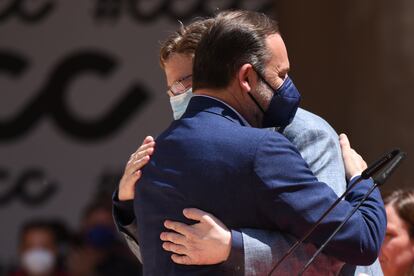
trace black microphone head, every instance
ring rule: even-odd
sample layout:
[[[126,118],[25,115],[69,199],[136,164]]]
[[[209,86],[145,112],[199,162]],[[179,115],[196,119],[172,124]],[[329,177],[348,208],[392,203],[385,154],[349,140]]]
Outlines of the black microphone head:
[[[385,182],[388,178],[395,170],[401,161],[406,157],[406,153],[405,152],[401,152],[396,156],[395,156],[391,162],[379,173],[373,177],[374,182],[380,185],[384,184]]]
[[[367,179],[374,176],[373,175],[382,169],[389,162],[402,151],[398,148],[396,148],[387,153],[373,163],[366,169],[362,172],[361,177],[361,178],[366,179]]]

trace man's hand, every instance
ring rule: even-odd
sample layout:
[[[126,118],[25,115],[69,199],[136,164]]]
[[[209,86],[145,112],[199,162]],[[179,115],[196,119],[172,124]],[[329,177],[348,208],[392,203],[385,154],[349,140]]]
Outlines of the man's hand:
[[[152,155],[154,151],[155,142],[152,136],[147,136],[144,140],[141,146],[131,156],[126,165],[124,173],[121,179],[119,184],[118,199],[121,201],[131,200],[134,199],[135,191],[135,186],[136,182],[140,179],[142,173],[141,170],[148,162],[150,159],[150,155]]]
[[[345,167],[346,175],[347,179],[349,180],[353,177],[357,175],[359,175],[367,168],[367,164],[366,163],[363,159],[355,150],[351,148],[350,143],[346,135],[342,133],[339,137],[340,146],[341,146],[342,155]]]
[[[199,209],[191,208],[184,209],[183,213],[185,217],[192,220],[199,221],[198,223],[191,225],[187,225],[179,222],[165,221],[164,226],[169,229],[176,232],[163,232],[160,236],[161,240],[164,241],[163,246],[164,250],[174,253],[171,257],[174,262],[178,264],[193,265],[204,265],[217,264],[228,259],[231,248],[231,232],[222,222],[212,215]]]

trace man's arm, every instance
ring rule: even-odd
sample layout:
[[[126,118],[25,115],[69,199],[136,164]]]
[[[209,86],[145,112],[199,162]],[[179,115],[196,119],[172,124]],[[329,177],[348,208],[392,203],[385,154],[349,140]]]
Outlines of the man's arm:
[[[290,233],[297,237],[303,236],[308,230],[337,198],[336,194],[324,183],[318,182],[294,147],[282,136],[269,133],[264,138],[259,145],[256,155],[254,167],[256,175],[257,191],[256,200],[261,208],[261,212],[268,223],[284,232]],[[377,256],[384,236],[386,220],[383,203],[379,191],[375,190],[369,198],[336,235],[326,249],[325,253],[348,263],[362,265],[372,263]],[[310,237],[309,241],[316,245],[320,245],[344,219],[348,213],[362,198],[373,183],[371,179],[359,183],[349,194],[343,202],[342,200],[324,221],[320,225],[316,234]],[[366,165],[362,158],[351,149],[349,143],[343,143],[343,154],[345,162],[355,154]],[[364,170],[356,163],[351,162],[347,169],[347,174],[355,175],[354,171],[349,172],[348,168],[355,169],[360,173]]]
[[[126,240],[128,246],[133,253],[138,259],[142,264],[142,258],[138,242],[138,233],[134,211],[133,206],[133,200],[120,201],[118,197],[118,188],[113,195],[113,216],[115,224],[118,230]]]
[[[138,241],[137,228],[133,205],[133,200],[135,196],[135,187],[137,182],[141,176],[141,169],[146,165],[154,151],[155,142],[153,137],[147,136],[140,147],[131,155],[126,165],[123,176],[120,181],[119,186],[113,194],[113,216],[115,224],[118,230],[122,234],[131,250],[138,259],[142,262]]]
[[[343,193],[346,187],[345,172],[339,143],[339,139],[335,132],[329,126],[319,125],[318,128],[311,129],[303,127],[285,130],[285,135],[297,148],[303,158],[319,181],[326,183],[333,189],[338,196]],[[245,258],[245,269],[247,274],[252,275],[256,275],[267,274],[276,263],[288,250],[296,240],[291,236],[279,232],[254,229],[240,229],[243,235]],[[312,250],[313,245],[306,244],[296,250],[292,255],[290,259],[285,261],[278,270],[280,272],[293,267],[303,267],[313,253]],[[338,265],[332,265],[335,263],[339,264],[336,259],[322,255],[314,264],[311,268],[317,272],[321,273],[322,269],[332,268],[329,272],[334,272],[338,270]]]

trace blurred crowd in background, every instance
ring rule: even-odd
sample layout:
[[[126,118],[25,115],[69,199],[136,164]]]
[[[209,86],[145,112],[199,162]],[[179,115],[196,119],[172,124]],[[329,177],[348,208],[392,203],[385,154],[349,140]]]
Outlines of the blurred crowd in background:
[[[77,229],[70,229],[63,220],[46,217],[33,218],[23,223],[19,229],[18,242],[18,258],[11,263],[3,266],[0,275],[19,276],[80,276],[141,275],[141,265],[134,255],[128,249],[115,227],[112,217],[112,203],[110,195],[95,197],[84,209]]]

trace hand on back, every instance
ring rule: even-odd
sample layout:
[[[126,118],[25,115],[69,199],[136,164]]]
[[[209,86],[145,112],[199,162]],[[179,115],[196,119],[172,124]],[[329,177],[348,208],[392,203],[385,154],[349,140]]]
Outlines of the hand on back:
[[[148,135],[144,140],[142,144],[130,157],[126,165],[124,173],[119,183],[118,198],[120,201],[133,200],[135,193],[135,186],[137,182],[140,178],[142,174],[141,169],[149,162],[150,158],[154,151],[155,143],[154,138]]]
[[[175,231],[173,232],[165,232],[161,233],[160,238],[163,242],[163,249],[173,253],[171,257],[175,263],[189,265],[208,265],[221,263],[227,260],[231,249],[231,232],[221,221],[211,214],[195,208],[190,208],[183,211],[185,217],[189,219],[197,221],[197,223],[191,225],[187,225],[179,222],[169,221],[165,221],[164,226],[169,230]]]
[[[346,173],[346,176],[348,180],[357,175],[361,175],[362,172],[367,168],[367,164],[366,163],[363,159],[355,150],[351,148],[350,143],[347,136],[344,134],[340,134],[339,139],[340,144]]]

